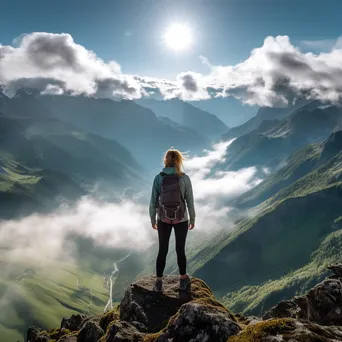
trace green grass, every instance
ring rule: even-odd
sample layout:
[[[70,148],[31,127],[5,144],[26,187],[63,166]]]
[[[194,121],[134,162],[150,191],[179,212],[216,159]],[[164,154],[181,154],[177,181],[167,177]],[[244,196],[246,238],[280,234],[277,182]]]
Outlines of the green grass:
[[[335,220],[341,216],[342,212],[341,181],[340,176],[342,169],[342,152],[318,164],[317,168],[305,173],[303,177],[296,180],[257,207],[250,211],[250,215],[240,220],[232,232],[223,232],[220,239],[216,239],[215,243],[209,243],[190,260],[196,259],[195,264],[194,275],[203,279],[211,286],[217,296],[223,297],[226,304],[236,312],[259,314],[277,303],[282,299],[291,297],[297,293],[302,293],[321,279],[322,275],[326,274],[325,267],[328,261],[339,261],[340,255],[339,251],[330,256],[326,247],[323,252],[319,250],[326,244],[325,240],[339,233],[333,226]],[[318,145],[313,145],[306,150],[306,161],[313,157],[317,161],[321,157],[322,147],[317,151]],[[282,175],[284,179],[295,171],[289,165],[277,173]],[[297,153],[294,158],[301,159]],[[318,255],[322,259],[317,262]]]
[[[60,325],[61,317],[68,317],[75,312],[81,312],[92,315],[102,313],[106,302],[108,298],[108,289],[103,287],[103,276],[84,269],[81,265],[70,262],[58,262],[45,260],[43,266],[37,266],[37,261],[24,261],[8,264],[7,252],[1,249],[0,259],[1,273],[6,275],[1,277],[0,284],[0,291],[2,299],[2,305],[0,317],[0,334],[6,334],[12,338],[21,336],[21,341],[29,325],[36,325],[46,328],[51,328]],[[92,304],[90,310],[88,307],[90,295],[83,292],[77,287],[75,274],[78,276],[80,285],[84,286],[92,290]],[[33,269],[35,272],[19,280],[18,276],[27,268]]]
[[[309,289],[324,278],[328,273],[326,266],[332,263],[340,263],[342,256],[342,231],[337,231],[328,235],[322,242],[316,251],[311,254],[310,262],[304,266],[290,272],[278,279],[271,279],[259,285],[250,286],[246,286],[237,291],[228,294],[222,298],[223,302],[234,311],[238,312],[260,314],[267,308],[277,303],[282,299],[306,293]]]

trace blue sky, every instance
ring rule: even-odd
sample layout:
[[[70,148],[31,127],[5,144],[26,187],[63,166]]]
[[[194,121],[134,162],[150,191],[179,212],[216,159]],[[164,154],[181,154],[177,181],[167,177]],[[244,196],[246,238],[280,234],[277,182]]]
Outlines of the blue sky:
[[[287,35],[295,45],[305,40],[317,40],[336,39],[342,32],[341,21],[342,1],[334,0],[323,1],[305,0],[173,0],[103,0],[99,1],[89,0],[60,0],[56,1],[20,0],[1,0],[0,44],[11,44],[12,40],[22,34],[37,31],[60,33],[70,33],[76,42],[95,52],[100,57],[106,60],[114,59],[121,65],[124,72],[148,76],[174,78],[179,72],[189,70],[206,73],[206,66],[201,63],[197,56],[204,55],[212,63],[218,65],[234,64],[248,57],[251,49],[261,46],[266,36]],[[176,53],[166,48],[161,39],[162,33],[168,25],[175,21],[188,23],[193,30],[194,44],[191,50],[183,53]]]
[[[342,1],[336,0],[316,1],[310,0],[83,0],[1,0],[0,35],[0,84],[9,96],[22,86],[35,88],[46,94],[86,94],[90,96],[137,100],[142,97],[152,97],[160,99],[179,98],[194,104],[217,115],[229,125],[240,124],[256,113],[259,106],[286,106],[300,96],[334,103],[342,101],[342,28],[341,23]],[[165,32],[173,23],[186,23],[192,31],[193,40],[190,48],[183,51],[171,50],[163,40]],[[204,63],[199,56],[204,56],[208,61]]]

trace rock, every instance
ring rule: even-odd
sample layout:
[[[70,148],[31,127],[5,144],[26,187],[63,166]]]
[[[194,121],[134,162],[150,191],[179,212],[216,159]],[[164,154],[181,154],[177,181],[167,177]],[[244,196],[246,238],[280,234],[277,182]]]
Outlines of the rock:
[[[91,321],[87,321],[83,326],[79,332],[77,338],[77,342],[97,342],[104,334],[104,332],[102,328],[95,322]]]
[[[207,341],[226,342],[229,337],[238,333],[241,329],[237,323],[231,319],[231,314],[224,308],[220,306],[216,306],[208,305],[203,302],[199,302],[193,301],[182,306],[176,316],[172,317],[166,329],[156,340],[159,342],[175,342],[180,341],[203,342]]]
[[[135,282],[128,287],[120,304],[120,319],[130,322],[138,322],[140,325],[134,324],[140,331],[157,332],[166,326],[168,319],[176,313],[181,306],[183,304],[193,299],[192,295],[186,293],[182,293],[178,291],[179,283],[179,276],[164,276],[164,293],[158,293],[152,290],[155,281],[155,277],[149,276]],[[199,280],[194,280],[198,286],[207,287],[204,283]]]
[[[333,264],[326,267],[333,272],[335,277],[337,278],[341,278],[342,280],[342,264]]]
[[[142,342],[144,339],[144,335],[140,332],[132,325],[128,322],[124,321],[114,321],[108,328],[106,335],[102,337],[100,341],[103,342]]]
[[[119,309],[117,308],[114,309],[105,313],[101,318],[99,322],[100,327],[105,331],[106,331],[108,326],[111,322],[119,319]]]
[[[49,337],[44,334],[45,333],[42,329],[33,326],[28,329],[27,336],[26,338],[27,342],[47,342],[49,341]]]
[[[77,336],[66,336],[68,335],[64,336],[57,340],[59,341],[56,342],[77,342]]]
[[[61,328],[65,328],[71,330],[69,331],[74,331],[79,330],[80,327],[82,322],[86,317],[86,315],[80,314],[74,314],[69,318],[63,318],[61,324]]]
[[[308,292],[306,296],[296,297],[294,299],[280,302],[278,305],[270,309],[263,317],[264,319],[285,317],[289,317],[306,320],[320,324],[331,325],[342,325],[342,283],[340,279],[335,279],[327,278]]]
[[[283,318],[281,319],[272,319],[257,323],[253,325],[249,325],[246,329],[242,331],[237,335],[230,338],[228,342],[336,342],[342,340],[342,327],[324,326],[308,322],[302,322],[289,318]]]

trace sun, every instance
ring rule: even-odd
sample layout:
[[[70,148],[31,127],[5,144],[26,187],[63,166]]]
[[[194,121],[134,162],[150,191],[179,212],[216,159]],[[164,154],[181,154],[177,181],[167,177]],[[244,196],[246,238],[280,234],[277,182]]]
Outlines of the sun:
[[[184,50],[188,48],[191,44],[192,42],[192,36],[191,31],[187,24],[175,23],[170,26],[166,31],[164,38],[166,45],[170,48],[176,50]]]

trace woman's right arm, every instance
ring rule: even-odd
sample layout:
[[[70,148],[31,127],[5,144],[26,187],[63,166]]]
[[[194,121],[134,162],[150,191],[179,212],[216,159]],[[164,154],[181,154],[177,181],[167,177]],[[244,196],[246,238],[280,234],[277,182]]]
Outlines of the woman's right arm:
[[[149,207],[149,213],[152,225],[156,223],[156,217],[158,205],[159,195],[158,179],[158,175],[157,175],[154,180],[153,182],[151,195]]]
[[[187,180],[185,190],[185,196],[184,196],[186,201],[189,213],[190,218],[189,223],[191,224],[195,224],[195,218],[196,214],[195,213],[194,202],[192,185],[191,180],[189,176],[186,177]]]

